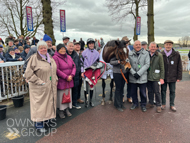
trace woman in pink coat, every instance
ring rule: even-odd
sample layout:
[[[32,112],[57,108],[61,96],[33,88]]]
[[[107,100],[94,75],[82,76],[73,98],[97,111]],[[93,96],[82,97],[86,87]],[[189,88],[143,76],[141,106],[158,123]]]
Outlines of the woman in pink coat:
[[[59,111],[58,111],[60,118],[65,118],[65,112],[67,116],[71,116],[72,115],[69,111],[69,107],[71,110],[72,106],[72,102],[71,89],[74,85],[73,78],[74,77],[76,72],[76,68],[75,64],[70,56],[68,56],[66,52],[66,48],[64,44],[61,44],[57,45],[57,50],[54,55],[53,58],[55,61],[57,65],[57,74],[58,78],[57,93],[57,107]],[[71,101],[70,103],[66,103],[62,104],[62,100],[64,92],[67,96],[70,91],[70,97]]]

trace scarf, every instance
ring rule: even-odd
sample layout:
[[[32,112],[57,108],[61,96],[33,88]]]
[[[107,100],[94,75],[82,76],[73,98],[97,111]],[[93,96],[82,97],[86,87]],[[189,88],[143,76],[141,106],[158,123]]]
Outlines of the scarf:
[[[165,48],[164,51],[167,57],[169,57],[171,55],[172,51],[172,48],[168,53]]]
[[[10,56],[13,57],[11,58],[15,59],[15,54]]]
[[[50,57],[48,53],[45,55],[47,56],[40,54],[38,50],[39,55],[46,60],[46,56],[47,57],[47,62],[50,63],[51,63]]]

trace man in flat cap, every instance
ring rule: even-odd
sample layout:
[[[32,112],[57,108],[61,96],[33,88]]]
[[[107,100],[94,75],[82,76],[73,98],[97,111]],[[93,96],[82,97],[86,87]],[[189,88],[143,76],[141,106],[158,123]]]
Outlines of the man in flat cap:
[[[172,48],[173,46],[173,41],[169,40],[166,40],[164,43],[164,47],[165,47],[164,51],[160,52],[163,54],[164,63],[165,73],[164,83],[165,84],[161,85],[161,89],[162,105],[162,109],[165,109],[166,107],[166,95],[167,85],[169,85],[170,95],[170,109],[175,112],[176,110],[174,103],[175,98],[176,80],[178,83],[181,79],[182,81],[182,64],[180,55],[178,51],[176,51]]]
[[[148,45],[146,41],[142,41],[141,43],[143,49],[144,48],[145,51],[148,51],[147,47]]]
[[[70,38],[66,36],[64,37],[63,38],[63,43],[66,47],[67,46],[67,42],[68,43]]]

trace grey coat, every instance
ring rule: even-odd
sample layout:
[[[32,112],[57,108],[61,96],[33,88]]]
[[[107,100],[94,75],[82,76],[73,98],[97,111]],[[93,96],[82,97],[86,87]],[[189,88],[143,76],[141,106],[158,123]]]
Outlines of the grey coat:
[[[110,64],[113,65],[113,73],[121,73],[120,70],[121,67],[123,73],[125,74],[126,73],[126,69],[125,71],[124,66],[118,63],[118,59],[115,58],[117,57],[113,57],[110,61]]]
[[[140,52],[139,56],[138,57],[134,49],[133,50],[129,52],[129,58],[131,66],[131,68],[129,76],[129,82],[133,83],[144,84],[142,83],[147,83],[147,71],[150,65],[150,60],[149,53],[143,49]],[[141,77],[138,79],[137,80],[134,76],[135,72],[136,73]]]

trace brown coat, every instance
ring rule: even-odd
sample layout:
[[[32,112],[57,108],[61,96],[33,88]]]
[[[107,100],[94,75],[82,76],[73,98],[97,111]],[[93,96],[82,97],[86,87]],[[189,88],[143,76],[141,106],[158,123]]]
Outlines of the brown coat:
[[[25,76],[29,83],[30,102],[31,120],[35,122],[45,121],[46,120],[51,119],[56,117],[56,111],[57,93],[57,87],[56,83],[58,79],[56,73],[57,67],[55,62],[53,58],[50,56],[51,62],[51,67],[50,65],[47,61],[40,56],[37,51],[37,53],[33,55],[29,58],[29,61],[25,72]],[[44,81],[46,85],[41,85]]]
[[[182,63],[181,58],[179,52],[178,52],[173,49],[172,48],[172,52],[170,56],[168,58],[163,50],[161,53],[163,54],[164,65],[165,71],[165,81],[168,82],[176,82],[178,80],[182,80]]]

